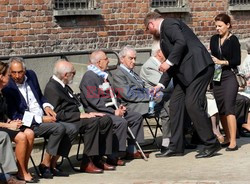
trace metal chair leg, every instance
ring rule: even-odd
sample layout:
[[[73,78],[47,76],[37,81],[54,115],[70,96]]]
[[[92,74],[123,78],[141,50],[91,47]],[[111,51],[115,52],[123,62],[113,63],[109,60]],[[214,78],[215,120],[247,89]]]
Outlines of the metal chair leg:
[[[30,154],[30,159],[32,163],[36,173],[39,178],[41,176],[39,170],[37,168],[37,166],[36,166],[34,161],[31,155]]]
[[[83,136],[80,132],[80,138],[79,139],[77,151],[76,160],[80,161],[81,160],[83,159],[81,158],[80,158],[79,154],[80,155],[79,151],[80,152],[81,143],[84,142],[83,137]]]

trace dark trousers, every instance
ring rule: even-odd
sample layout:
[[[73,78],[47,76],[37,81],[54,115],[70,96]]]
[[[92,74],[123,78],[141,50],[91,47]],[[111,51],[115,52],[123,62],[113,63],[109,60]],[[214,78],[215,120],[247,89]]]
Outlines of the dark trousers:
[[[53,156],[59,155],[62,156],[67,157],[69,153],[74,140],[78,133],[77,127],[73,124],[71,124],[63,122],[57,122],[55,123],[43,123],[38,126],[35,126],[33,129],[36,137],[43,137],[49,140],[48,141],[46,152]]]
[[[242,125],[243,124],[247,122],[248,115],[250,104],[250,99],[248,97],[238,94],[237,93],[236,104],[235,110],[236,114],[238,130],[240,130]]]
[[[214,66],[211,65],[204,70],[194,79],[190,85],[186,87],[181,85],[177,83],[175,86],[174,91],[171,97],[170,102],[170,111],[171,131],[171,135],[169,148],[174,151],[179,152],[184,152],[184,134],[183,134],[185,118],[186,117],[185,113],[186,109],[190,119],[191,119],[198,134],[204,143],[206,147],[209,147],[216,143],[216,139],[213,133],[211,121],[208,117],[206,111],[205,104],[206,100],[205,95],[207,87],[210,82],[213,75],[214,70]]]
[[[143,122],[142,124],[143,119],[140,113],[128,111],[125,115],[124,118],[110,114],[108,114],[111,118],[113,120],[114,128],[114,134],[113,141],[114,151],[126,151],[126,142],[127,138],[129,138],[128,140],[128,144],[132,143],[131,137],[128,137],[128,132],[127,128],[130,127],[130,128],[136,139],[139,143],[142,143],[144,141],[144,137]]]
[[[80,133],[84,134],[84,154],[88,156],[108,155],[112,154],[112,137],[113,125],[112,120],[109,116],[105,116],[103,117],[87,118],[81,119],[81,121],[74,123],[76,124],[78,128]]]

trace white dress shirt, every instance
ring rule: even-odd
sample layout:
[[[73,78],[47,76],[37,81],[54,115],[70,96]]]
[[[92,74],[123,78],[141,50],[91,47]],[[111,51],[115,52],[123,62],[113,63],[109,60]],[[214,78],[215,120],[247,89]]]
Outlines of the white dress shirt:
[[[42,117],[44,114],[43,110],[40,106],[35,97],[30,87],[26,81],[27,81],[27,77],[25,75],[25,78],[23,84],[16,84],[18,88],[25,100],[28,107],[27,111],[28,111],[34,114],[35,121],[38,123],[42,123]],[[48,103],[44,103],[43,105],[43,109],[44,108],[48,106],[52,108],[53,110],[53,106],[52,105]]]

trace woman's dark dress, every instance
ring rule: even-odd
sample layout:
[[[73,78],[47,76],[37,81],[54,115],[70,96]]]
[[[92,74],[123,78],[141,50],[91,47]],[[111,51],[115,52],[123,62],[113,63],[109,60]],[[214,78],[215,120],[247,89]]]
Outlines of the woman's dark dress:
[[[221,81],[217,82],[218,81],[214,81],[214,95],[220,115],[228,115],[230,114],[235,115],[235,108],[236,98],[238,91],[238,84],[235,75],[231,70],[233,68],[236,72],[237,70],[237,65],[240,65],[241,58],[241,54],[240,45],[238,38],[234,35],[232,35],[224,41],[224,42],[220,47],[222,49],[219,49],[219,46],[220,37],[217,33],[217,35],[213,35],[211,38],[210,43],[211,54],[217,58],[221,60],[226,60],[230,63],[228,64],[230,65],[222,66],[222,70]]]
[[[7,122],[8,119],[7,114],[7,105],[5,101],[5,99],[2,94],[1,92],[0,94],[0,122]],[[0,126],[0,131],[4,131],[4,132],[8,133],[8,134],[12,141],[15,137],[19,132],[20,131],[17,131],[11,130],[7,128],[1,128]]]

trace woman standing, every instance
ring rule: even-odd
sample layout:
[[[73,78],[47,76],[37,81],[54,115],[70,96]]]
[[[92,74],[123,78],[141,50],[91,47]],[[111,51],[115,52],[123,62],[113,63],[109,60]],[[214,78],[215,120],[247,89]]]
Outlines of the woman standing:
[[[226,150],[227,151],[234,151],[238,149],[236,142],[236,129],[237,129],[235,113],[235,108],[236,98],[238,90],[238,84],[234,72],[237,72],[237,65],[240,65],[241,55],[240,44],[238,38],[229,31],[231,27],[231,22],[230,17],[226,14],[223,13],[216,16],[215,19],[216,30],[218,34],[212,36],[210,42],[210,46],[212,58],[215,64],[215,71],[213,80],[214,82],[214,94],[219,112],[222,125],[225,132],[226,138],[230,143]]]
[[[33,146],[34,136],[34,132],[30,129],[25,129],[22,131],[18,130],[22,125],[22,124],[21,120],[12,120],[8,119],[7,114],[7,106],[5,100],[5,99],[2,94],[1,91],[7,84],[9,80],[9,73],[8,64],[0,61],[0,131],[3,131],[7,133],[11,139],[16,144],[15,153],[17,161],[18,170],[17,177],[19,179],[24,180],[29,183],[31,183],[35,182],[32,177],[28,170],[28,162]]]

